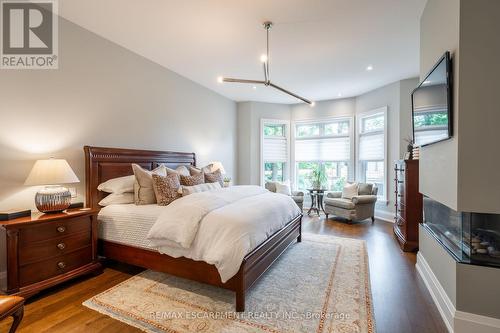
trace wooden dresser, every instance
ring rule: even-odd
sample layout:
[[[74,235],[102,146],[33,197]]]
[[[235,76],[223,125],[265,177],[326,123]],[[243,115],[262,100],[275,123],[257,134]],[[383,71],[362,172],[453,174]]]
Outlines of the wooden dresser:
[[[28,297],[44,289],[78,276],[89,273],[98,273],[102,271],[102,267],[97,258],[97,210],[87,210],[73,209],[61,213],[47,214],[34,214],[30,217],[26,217],[0,222],[0,285],[1,293],[18,295]]]
[[[403,251],[416,251],[418,248],[418,227],[423,218],[423,198],[419,191],[419,160],[401,160],[396,162],[395,167],[395,185],[396,202],[395,206],[396,210],[395,215],[394,233]]]

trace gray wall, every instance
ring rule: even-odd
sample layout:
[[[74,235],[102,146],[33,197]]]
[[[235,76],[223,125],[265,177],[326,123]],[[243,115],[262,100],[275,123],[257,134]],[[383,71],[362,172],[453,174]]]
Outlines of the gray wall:
[[[481,0],[469,1],[461,0],[460,5],[460,70],[459,93],[458,174],[458,205],[460,210],[500,214],[500,177],[498,173],[500,164],[498,126],[500,122],[500,109],[498,99],[498,93],[500,89],[500,67],[499,63],[500,55],[500,40],[499,36],[500,26],[500,0]]]
[[[447,50],[452,53],[454,72],[453,106],[454,110],[454,135],[452,139],[422,148],[420,159],[420,192],[456,210],[458,206],[457,194],[458,190],[458,137],[459,133],[458,124],[458,110],[460,106],[458,100],[459,72],[459,57],[458,53],[459,37],[459,13],[460,5],[459,0],[429,0],[426,5],[420,21],[420,78],[423,79],[428,72],[437,61]]]
[[[425,147],[421,150],[420,173],[420,191],[458,211],[500,213],[500,178],[497,174],[500,158],[497,153],[498,149],[497,125],[500,121],[497,97],[500,86],[498,79],[500,72],[498,61],[500,54],[500,41],[497,35],[500,25],[498,18],[500,3],[496,0],[428,0],[421,19],[421,79],[446,50],[450,50],[453,56],[454,84],[453,95],[454,137],[450,140]],[[457,310],[496,318],[500,318],[500,289],[497,284],[500,279],[500,269],[470,265],[458,264],[425,229],[421,228],[419,250]]]
[[[271,119],[290,120],[290,110],[289,105],[257,102],[240,102],[237,107],[238,113],[238,184],[247,184],[260,185],[260,122],[262,118],[267,119]]]
[[[84,172],[83,145],[87,145],[196,152],[199,165],[214,160],[221,160],[229,176],[236,176],[236,103],[213,92],[113,43],[60,18],[59,32],[60,70],[2,70],[0,76],[0,112],[2,120],[0,135],[0,209],[23,208],[33,207],[34,187],[24,187],[23,183],[36,159],[53,157],[66,158],[82,182],[78,185],[79,199],[84,197]]]

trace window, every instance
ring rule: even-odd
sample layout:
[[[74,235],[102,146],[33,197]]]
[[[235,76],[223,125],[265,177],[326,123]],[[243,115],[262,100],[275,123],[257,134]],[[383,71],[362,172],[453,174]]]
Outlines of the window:
[[[320,185],[328,190],[338,191],[342,190],[343,186],[353,173],[352,170],[353,163],[352,134],[352,118],[338,118],[319,122],[315,122],[299,123],[295,125],[295,176],[297,188],[303,190]]]
[[[280,120],[272,120],[262,119],[261,123],[261,185],[264,185],[266,181],[284,181],[288,179],[289,157],[289,125],[288,121]]]
[[[358,159],[359,167],[358,178],[360,182],[373,183],[378,187],[378,195],[381,200],[387,200],[386,171],[386,107],[361,114],[358,122]]]

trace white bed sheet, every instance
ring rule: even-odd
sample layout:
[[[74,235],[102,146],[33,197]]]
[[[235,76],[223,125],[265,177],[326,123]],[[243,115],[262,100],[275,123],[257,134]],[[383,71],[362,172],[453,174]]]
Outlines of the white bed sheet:
[[[155,250],[152,246],[147,238],[147,234],[165,207],[154,204],[150,205],[120,204],[114,204],[102,208],[98,214],[99,226],[99,238],[109,241],[131,246]]]

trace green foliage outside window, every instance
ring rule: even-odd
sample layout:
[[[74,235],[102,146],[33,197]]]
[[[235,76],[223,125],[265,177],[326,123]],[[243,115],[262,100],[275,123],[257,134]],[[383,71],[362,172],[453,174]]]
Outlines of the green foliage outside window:
[[[415,127],[438,126],[447,126],[448,124],[448,114],[445,112],[440,112],[438,113],[434,113],[416,114],[414,117],[414,121]]]
[[[274,125],[265,125],[264,128],[264,135],[266,136],[283,137],[285,136],[284,125],[278,124]]]

